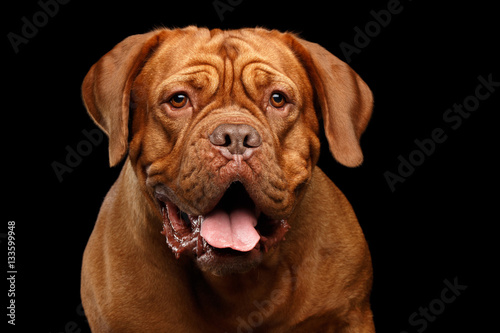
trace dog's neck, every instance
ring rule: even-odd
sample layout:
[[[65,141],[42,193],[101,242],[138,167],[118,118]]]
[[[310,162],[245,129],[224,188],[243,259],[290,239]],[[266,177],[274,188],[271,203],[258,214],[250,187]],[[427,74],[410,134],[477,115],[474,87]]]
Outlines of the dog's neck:
[[[157,253],[167,253],[167,247],[165,243],[165,238],[161,235],[162,225],[160,214],[157,209],[155,211],[154,203],[149,201],[147,195],[140,185],[140,182],[128,157],[124,163],[119,177],[110,192],[111,196],[114,193],[120,194],[113,198],[119,208],[118,212],[121,228],[128,228],[128,233],[123,236],[130,237],[130,241],[136,243],[136,247],[150,251],[156,251],[152,258],[157,257]]]
[[[225,313],[239,314],[237,317],[244,321],[257,312],[258,316],[263,318],[263,322],[269,322],[276,313],[293,304],[293,294],[297,287],[297,272],[295,266],[288,266],[282,262],[274,262],[271,266],[269,262],[265,263],[246,273],[217,276],[202,271],[201,276],[201,283],[197,284],[196,292],[203,313],[210,314],[210,318],[216,318],[220,321],[231,321],[236,318],[223,318]],[[277,251],[272,257],[279,258]]]

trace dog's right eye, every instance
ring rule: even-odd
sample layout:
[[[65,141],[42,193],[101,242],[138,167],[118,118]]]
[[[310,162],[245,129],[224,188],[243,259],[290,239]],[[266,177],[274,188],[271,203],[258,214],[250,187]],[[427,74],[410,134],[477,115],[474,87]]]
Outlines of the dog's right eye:
[[[188,101],[188,97],[184,94],[180,93],[172,96],[172,97],[169,101],[172,107],[176,108],[180,108],[184,107],[187,103]]]
[[[280,93],[275,92],[275,93],[272,94],[270,98],[270,103],[273,107],[278,109],[283,107],[286,103],[286,100],[284,96]]]

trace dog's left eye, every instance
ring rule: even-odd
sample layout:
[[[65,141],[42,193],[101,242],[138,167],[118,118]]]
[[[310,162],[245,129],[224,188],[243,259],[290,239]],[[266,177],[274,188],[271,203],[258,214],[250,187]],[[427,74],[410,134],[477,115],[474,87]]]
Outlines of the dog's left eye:
[[[280,108],[284,106],[286,102],[286,100],[285,98],[282,94],[275,92],[271,95],[270,100],[270,104],[275,108]]]
[[[188,102],[188,98],[187,95],[180,93],[179,94],[175,94],[169,101],[172,107],[176,108],[180,108],[184,107],[187,103]]]

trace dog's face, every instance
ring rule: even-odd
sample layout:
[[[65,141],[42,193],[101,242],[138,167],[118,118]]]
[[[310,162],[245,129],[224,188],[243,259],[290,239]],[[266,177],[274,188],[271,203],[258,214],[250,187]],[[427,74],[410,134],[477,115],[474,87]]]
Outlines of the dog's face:
[[[317,114],[321,111],[332,152],[339,162],[349,166],[358,165],[362,159],[358,141],[371,113],[371,93],[362,80],[346,65],[322,48],[291,35],[262,29],[246,29],[231,31],[209,30],[190,27],[182,30],[160,30],[126,39],[94,65],[84,81],[83,96],[89,112],[110,137],[110,160],[112,165],[120,161],[127,152],[146,197],[163,223],[163,233],[171,250],[177,255],[192,255],[200,268],[218,275],[246,271],[259,264],[268,252],[277,247],[290,227],[288,220],[301,197],[319,155],[318,123]]]

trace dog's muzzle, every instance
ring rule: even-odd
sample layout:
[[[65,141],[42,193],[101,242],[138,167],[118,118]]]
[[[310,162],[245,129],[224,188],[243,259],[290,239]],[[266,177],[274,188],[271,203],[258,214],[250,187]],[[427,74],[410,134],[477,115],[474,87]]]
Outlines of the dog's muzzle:
[[[231,178],[210,209],[202,215],[192,215],[183,211],[174,204],[176,196],[169,188],[162,184],[156,184],[155,189],[155,195],[160,206],[163,219],[163,233],[166,237],[167,243],[178,259],[182,253],[195,255],[198,261],[211,266],[224,264],[229,260],[237,261],[257,262],[261,260],[261,255],[273,247],[282,240],[290,227],[285,218],[274,219],[264,214],[261,207],[257,206],[249,193],[258,193],[259,184],[251,183],[254,192],[248,192],[246,188],[240,171],[248,167],[243,164],[262,146],[262,138],[258,131],[252,126],[245,124],[233,124],[225,123],[216,127],[208,136],[211,145],[232,165]],[[208,178],[207,182],[217,180]],[[217,177],[216,173],[211,177]]]

